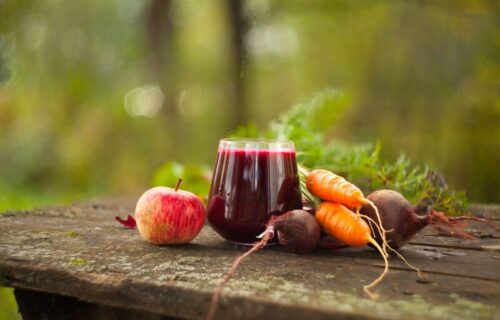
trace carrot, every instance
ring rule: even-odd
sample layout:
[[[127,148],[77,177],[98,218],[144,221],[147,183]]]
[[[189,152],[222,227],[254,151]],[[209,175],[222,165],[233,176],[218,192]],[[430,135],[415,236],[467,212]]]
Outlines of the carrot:
[[[383,227],[377,207],[369,200],[365,198],[361,190],[353,184],[349,182],[342,177],[330,171],[322,169],[316,169],[309,172],[306,177],[306,187],[313,195],[324,201],[336,202],[357,210],[358,215],[362,206],[366,204],[370,205],[375,211],[381,231],[382,238],[385,239],[386,230]],[[386,242],[384,240],[382,247],[383,251],[387,256]]]
[[[322,229],[328,234],[340,240],[346,244],[355,247],[364,246],[371,244],[379,251],[383,258],[385,265],[383,273],[371,283],[363,287],[364,292],[372,298],[377,297],[369,290],[383,279],[388,272],[389,266],[387,255],[380,245],[377,243],[371,235],[370,228],[366,222],[362,218],[341,204],[330,202],[323,202],[317,207],[315,216]]]
[[[357,187],[340,176],[327,170],[321,169],[316,169],[309,172],[306,179],[306,184],[307,188],[312,194],[325,201],[337,202],[352,208],[357,208],[367,203],[361,190]]]

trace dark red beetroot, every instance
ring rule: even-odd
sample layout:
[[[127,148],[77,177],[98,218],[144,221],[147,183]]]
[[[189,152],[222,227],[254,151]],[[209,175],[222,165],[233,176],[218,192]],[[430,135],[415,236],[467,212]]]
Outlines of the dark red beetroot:
[[[320,227],[313,215],[303,210],[294,210],[288,212],[285,214],[278,217],[275,222],[274,225],[277,231],[278,239],[279,243],[290,249],[293,253],[303,254],[311,252],[317,245],[320,239]]]
[[[432,210],[422,216],[416,214],[412,205],[399,193],[393,190],[377,190],[366,196],[378,208],[380,216],[384,229],[387,230],[386,235],[389,245],[394,249],[400,248],[418,232],[429,224],[438,230],[460,238],[466,238],[470,239],[475,237],[464,231],[461,223],[465,220],[474,220],[488,223],[486,220],[474,217],[463,216],[461,217],[449,217],[442,213]],[[361,214],[365,215],[377,221],[374,209],[370,206],[366,205],[361,208]],[[381,238],[379,232],[374,228],[374,237],[377,242],[381,244]]]

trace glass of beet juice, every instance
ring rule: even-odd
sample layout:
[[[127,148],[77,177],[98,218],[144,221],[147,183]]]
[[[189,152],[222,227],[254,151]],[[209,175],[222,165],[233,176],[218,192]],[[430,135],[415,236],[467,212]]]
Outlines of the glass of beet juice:
[[[290,210],[302,208],[300,188],[294,144],[290,141],[252,139],[222,139],[219,144],[216,163],[213,175],[207,210],[207,218],[212,228],[225,239],[238,244],[251,244],[258,240],[256,236],[263,232],[271,215],[279,215]]]

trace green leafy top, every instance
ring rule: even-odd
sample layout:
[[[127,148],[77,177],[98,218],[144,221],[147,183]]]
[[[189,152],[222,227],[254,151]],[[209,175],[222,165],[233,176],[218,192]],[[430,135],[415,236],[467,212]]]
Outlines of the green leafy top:
[[[456,192],[448,189],[444,180],[437,172],[427,166],[421,166],[413,165],[409,159],[402,154],[394,163],[385,162],[380,156],[381,143],[373,143],[349,144],[339,141],[326,139],[326,134],[335,122],[343,109],[349,105],[350,100],[346,95],[334,90],[326,90],[299,104],[270,124],[269,129],[261,133],[252,125],[240,128],[233,133],[231,137],[260,137],[286,139],[294,141],[297,151],[297,160],[301,166],[312,168],[324,168],[343,176],[361,188],[366,194],[374,190],[383,188],[396,190],[403,194],[410,202],[418,204],[417,208],[423,210],[431,208],[453,215],[462,214],[467,211],[467,201],[464,192]]]

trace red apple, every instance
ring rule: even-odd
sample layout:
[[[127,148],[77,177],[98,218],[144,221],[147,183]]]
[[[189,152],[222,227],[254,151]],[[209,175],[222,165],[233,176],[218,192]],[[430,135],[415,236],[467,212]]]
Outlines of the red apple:
[[[196,237],[204,225],[205,217],[205,209],[201,200],[194,194],[190,192],[178,189],[180,181],[175,189],[166,187],[155,187],[148,190],[140,197],[136,206],[135,215],[138,229],[142,236],[148,241],[155,244],[182,244],[187,243]]]

